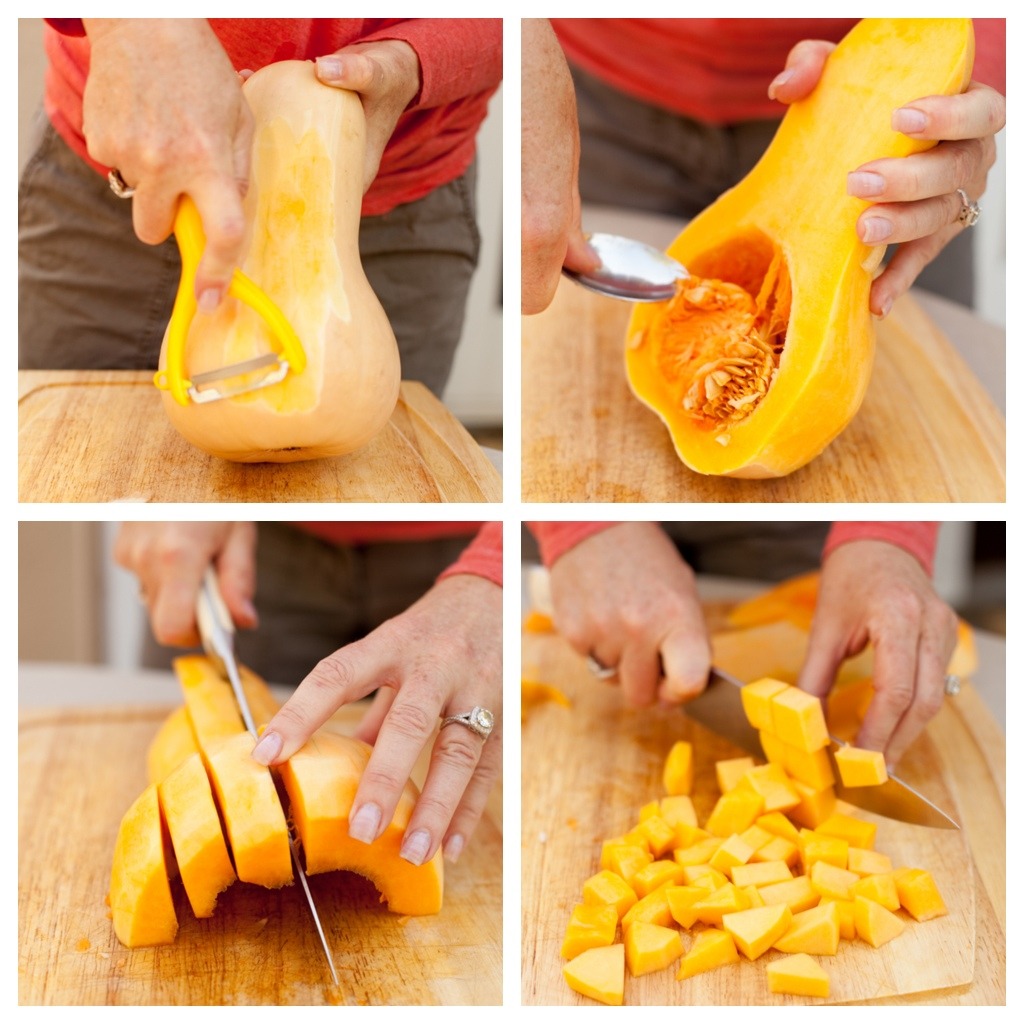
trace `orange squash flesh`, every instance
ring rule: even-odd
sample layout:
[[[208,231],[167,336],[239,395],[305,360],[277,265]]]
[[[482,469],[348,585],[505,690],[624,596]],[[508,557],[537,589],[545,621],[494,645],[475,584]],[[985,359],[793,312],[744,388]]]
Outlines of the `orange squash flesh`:
[[[169,883],[169,866],[156,786],[151,783],[128,809],[121,822],[115,846],[109,896],[114,929],[118,938],[125,946],[133,947],[166,944],[174,941],[178,926]]]
[[[415,786],[408,782],[390,824],[373,844],[362,843],[348,836],[348,813],[372,748],[358,740],[320,731],[279,769],[290,803],[292,816],[304,850],[307,873],[312,874],[336,870],[353,871],[371,880],[392,912],[413,916],[435,914],[441,910],[443,894],[443,860],[440,848],[431,860],[418,867],[399,857],[402,840],[418,796]]]
[[[236,877],[228,852],[207,774],[198,753],[193,753],[160,783],[158,789],[161,809],[165,818],[184,887],[196,918],[212,917],[219,893],[235,881]]]
[[[922,96],[960,94],[970,81],[974,51],[971,19],[866,19],[853,28],[827,61],[820,81],[808,98],[790,105],[771,145],[751,173],[692,221],[668,249],[699,281],[683,283],[674,302],[636,306],[627,331],[626,370],[632,391],[665,422],[680,460],[699,473],[754,478],[784,476],[812,460],[853,419],[866,391],[873,357],[874,331],[868,304],[871,250],[856,237],[856,221],[868,203],[846,194],[846,174],[872,159],[903,156],[930,148],[936,143],[911,139],[890,129],[892,111]],[[712,304],[731,292],[730,284],[746,292],[746,300],[733,293],[729,313],[685,309],[687,293],[706,288]],[[704,383],[715,371],[742,369],[747,385],[728,385],[736,394],[709,400]],[[751,365],[707,369],[717,358],[746,352]],[[783,331],[770,327],[773,315],[788,313]],[[772,348],[772,366],[765,366],[764,346]],[[768,385],[763,393],[757,390],[756,379]]]
[[[188,717],[187,709],[182,705],[171,712],[162,724],[147,750],[147,780],[152,783],[160,783],[165,779],[187,758],[198,751]]]

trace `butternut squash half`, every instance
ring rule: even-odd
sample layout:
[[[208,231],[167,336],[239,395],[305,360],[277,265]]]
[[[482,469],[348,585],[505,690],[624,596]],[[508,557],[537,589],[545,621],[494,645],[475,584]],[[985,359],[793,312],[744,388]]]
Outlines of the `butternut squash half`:
[[[244,93],[256,118],[251,179],[245,202],[248,235],[241,269],[277,304],[295,330],[307,355],[306,367],[277,384],[203,404],[180,404],[165,390],[163,404],[173,424],[188,441],[212,455],[239,462],[288,462],[345,454],[364,445],[385,426],[396,404],[400,380],[398,349],[391,327],[362,270],[358,247],[366,121],[358,95],[320,84],[311,62],[285,61],[266,66],[245,82]],[[221,370],[279,349],[260,315],[230,296],[213,315],[196,314],[186,341],[185,365],[190,375]],[[159,367],[166,367],[166,337]]]
[[[934,146],[891,130],[892,112],[922,96],[959,94],[969,85],[975,43],[970,19],[866,19],[853,28],[827,60],[821,80],[809,97],[790,106],[768,150],[747,177],[694,219],[667,250],[692,273],[669,302],[635,307],[627,333],[626,368],[631,389],[666,422],[678,455],[688,467],[703,474],[758,478],[784,476],[811,461],[841,432],[857,412],[868,385],[876,339],[867,301],[873,272],[883,254],[859,241],[854,225],[868,203],[846,194],[846,174],[871,159],[905,156]]]

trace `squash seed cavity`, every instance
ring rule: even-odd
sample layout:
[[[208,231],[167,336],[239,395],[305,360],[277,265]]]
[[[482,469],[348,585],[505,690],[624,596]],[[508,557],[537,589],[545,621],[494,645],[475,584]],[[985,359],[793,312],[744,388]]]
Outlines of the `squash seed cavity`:
[[[664,380],[673,387],[679,405],[698,425],[717,432],[719,444],[728,445],[730,437],[725,431],[751,415],[769,391],[777,373],[784,346],[791,305],[790,277],[780,249],[765,240],[772,254],[762,275],[751,278],[749,260],[736,276],[739,282],[724,279],[730,268],[719,251],[707,269],[717,272],[717,276],[692,276],[679,282],[676,294],[650,323],[644,341],[651,346],[650,354]]]

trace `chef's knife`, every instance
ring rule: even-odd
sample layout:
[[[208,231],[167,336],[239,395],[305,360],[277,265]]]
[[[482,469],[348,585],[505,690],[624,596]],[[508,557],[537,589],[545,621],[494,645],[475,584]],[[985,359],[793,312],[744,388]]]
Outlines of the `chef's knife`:
[[[836,780],[836,796],[862,809],[903,822],[931,827],[960,829],[957,822],[896,776],[890,774],[887,783],[869,787],[845,787],[838,781],[840,777],[833,753],[842,743],[830,736],[829,757]],[[749,723],[743,710],[740,691],[744,684],[725,673],[712,669],[706,689],[697,697],[682,706],[688,716],[741,748],[758,756],[763,756],[758,732]]]
[[[247,729],[255,739],[259,735],[242,685],[234,655],[234,625],[221,594],[214,569],[210,566],[206,571],[197,601],[197,623],[204,650],[222,676],[228,679]],[[293,866],[302,886],[316,929],[323,947],[335,987],[339,982],[333,960],[298,852],[298,839],[288,814],[289,844]]]

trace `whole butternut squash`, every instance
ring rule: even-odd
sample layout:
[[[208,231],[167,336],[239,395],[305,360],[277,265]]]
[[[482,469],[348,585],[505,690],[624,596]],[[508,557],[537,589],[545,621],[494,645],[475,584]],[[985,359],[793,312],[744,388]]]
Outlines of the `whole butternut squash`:
[[[362,270],[358,246],[366,120],[357,94],[321,85],[310,62],[286,61],[263,67],[243,87],[255,119],[251,180],[244,206],[248,231],[241,270],[267,293],[295,329],[306,353],[306,368],[273,385],[203,404],[180,404],[166,391],[163,403],[173,424],[187,440],[209,453],[229,460],[289,462],[344,454],[361,447],[385,426],[396,404],[400,380],[397,345],[389,323]],[[185,365],[191,375],[223,369],[279,349],[262,318],[248,306],[229,296],[213,315],[196,314],[186,341]],[[167,338],[160,366],[165,367]]]
[[[936,145],[899,134],[889,126],[894,110],[925,95],[953,95],[967,88],[973,65],[974,43],[971,19],[866,19],[853,28],[827,60],[821,80],[809,97],[790,106],[771,145],[749,175],[694,219],[667,250],[693,273],[668,303],[636,307],[629,325],[626,350],[627,376],[634,393],[664,420],[681,461],[699,473],[757,478],[783,476],[806,464],[840,433],[858,411],[870,377],[875,338],[868,302],[872,273],[884,250],[871,251],[856,235],[856,221],[868,203],[846,194],[846,174],[871,159],[904,156]]]

